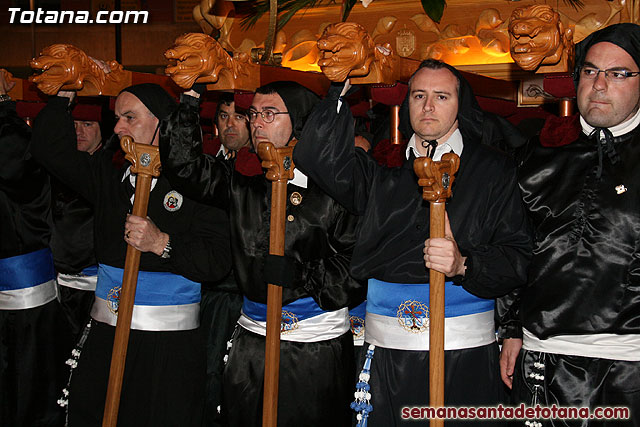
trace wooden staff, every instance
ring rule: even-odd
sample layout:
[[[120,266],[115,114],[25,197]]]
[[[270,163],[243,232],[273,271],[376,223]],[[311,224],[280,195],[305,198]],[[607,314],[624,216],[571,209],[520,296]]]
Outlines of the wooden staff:
[[[111,362],[109,379],[102,427],[116,427],[118,414],[131,322],[138,277],[140,257],[140,251],[128,244],[121,291],[117,314],[118,314]],[[134,202],[132,214],[141,217],[146,217],[152,178],[160,175],[160,159],[158,147],[145,144],[135,143],[129,136],[124,136],[121,141],[121,146],[125,153],[125,158],[132,163],[131,172],[137,176]]]
[[[293,140],[285,147],[275,148],[273,144],[266,142],[260,143],[258,147],[258,154],[262,161],[262,167],[266,169],[266,177],[272,184],[270,228],[270,243],[269,254],[283,256],[285,247],[285,222],[287,181],[293,178],[294,165],[292,159],[293,147],[297,141]],[[282,287],[268,283],[266,331],[264,385],[263,406],[263,427],[277,427],[277,414],[279,379],[280,339],[282,316]]]
[[[419,178],[418,184],[423,188],[423,198],[430,202],[430,238],[445,237],[445,200],[451,196],[451,188],[454,178],[459,166],[459,157],[453,153],[448,153],[443,156],[441,161],[435,162],[426,157],[417,158],[414,162],[414,170]],[[429,323],[429,384],[430,406],[436,408],[444,406],[444,320],[445,277],[443,273],[430,268]],[[444,425],[444,419],[430,419],[430,427],[440,427]]]

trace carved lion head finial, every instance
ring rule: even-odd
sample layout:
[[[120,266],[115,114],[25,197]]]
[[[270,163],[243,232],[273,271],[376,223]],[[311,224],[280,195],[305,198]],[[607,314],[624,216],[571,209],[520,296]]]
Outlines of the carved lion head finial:
[[[222,69],[227,68],[231,69],[231,57],[213,38],[205,34],[199,33],[188,33],[178,37],[175,41],[174,46],[165,51],[164,55],[172,64],[166,67],[165,72],[181,87],[186,88],[190,88],[200,76],[209,76],[211,82],[216,82]]]
[[[73,90],[79,90],[83,88],[83,80],[89,74],[101,74],[104,81],[104,72],[97,67],[83,51],[72,45],[64,44],[55,44],[44,48],[40,55],[36,58],[32,59],[30,63],[31,69],[43,71],[38,75],[31,76],[29,80],[37,85],[38,89],[49,95],[55,95],[64,85],[66,89]]]
[[[559,14],[547,5],[533,5],[533,6],[517,8],[513,11],[509,24],[510,44],[511,56],[518,65],[525,70],[533,71],[541,65],[550,65],[557,64],[564,54],[569,55],[572,44],[572,30],[565,29]]]
[[[368,75],[370,66],[376,57],[375,44],[369,34],[361,25],[350,22],[344,22],[330,25],[326,28],[322,36],[318,41],[318,46],[322,56],[318,63],[324,74],[332,81],[343,81],[349,76],[355,77]]]

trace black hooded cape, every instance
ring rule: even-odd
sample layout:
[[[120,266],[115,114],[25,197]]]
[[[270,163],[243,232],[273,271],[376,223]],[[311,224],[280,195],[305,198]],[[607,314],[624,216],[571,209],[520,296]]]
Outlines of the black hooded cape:
[[[351,265],[351,273],[358,279],[372,278],[397,283],[428,283],[428,274],[423,258],[424,241],[429,237],[428,204],[423,201],[413,168],[413,156],[398,168],[380,167],[372,157],[354,147],[353,120],[349,109],[344,107],[336,114],[339,88],[333,88],[327,97],[313,112],[294,151],[294,163],[349,210],[362,216]],[[446,205],[454,236],[463,254],[471,258],[471,273],[456,282],[479,297],[491,298],[503,295],[524,283],[531,249],[531,240],[515,177],[515,166],[508,156],[490,147],[508,139],[478,107],[467,83],[454,68],[453,73],[460,78],[460,107],[458,117],[464,144],[460,166],[453,188],[453,196]],[[407,133],[408,109],[402,108],[401,119]]]

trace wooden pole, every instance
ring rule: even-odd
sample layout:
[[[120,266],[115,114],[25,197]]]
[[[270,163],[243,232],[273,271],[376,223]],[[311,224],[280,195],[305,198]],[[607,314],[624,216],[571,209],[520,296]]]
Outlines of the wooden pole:
[[[390,111],[390,138],[391,144],[401,144],[401,133],[399,129],[399,113],[400,105],[392,105]]]
[[[285,224],[287,181],[293,178],[294,166],[292,160],[292,152],[296,141],[294,140],[287,147],[276,148],[269,142],[260,143],[258,147],[258,154],[262,161],[262,167],[267,169],[266,178],[272,182],[270,229],[270,254],[283,256],[285,247]],[[264,387],[263,404],[263,427],[277,427],[277,413],[279,382],[280,340],[282,316],[282,287],[268,283],[265,355]]]
[[[445,200],[451,196],[451,188],[454,178],[459,166],[459,158],[456,154],[448,153],[443,156],[441,161],[435,162],[425,157],[420,157],[414,161],[414,170],[419,178],[419,184],[423,189],[423,198],[430,202],[430,238],[445,237]],[[429,385],[430,407],[435,408],[444,407],[444,326],[445,278],[443,273],[431,269],[429,273],[430,292],[429,313]],[[430,419],[430,427],[443,427],[444,419]]]
[[[120,299],[118,306],[118,315],[112,354],[109,379],[102,426],[107,427],[116,427],[118,414],[131,322],[139,269],[140,252],[129,244],[127,250]],[[125,158],[132,163],[131,172],[137,174],[135,196],[132,214],[141,217],[146,217],[152,177],[160,175],[160,160],[158,147],[145,144],[136,144],[130,137],[126,136],[121,139],[121,145],[125,153]]]

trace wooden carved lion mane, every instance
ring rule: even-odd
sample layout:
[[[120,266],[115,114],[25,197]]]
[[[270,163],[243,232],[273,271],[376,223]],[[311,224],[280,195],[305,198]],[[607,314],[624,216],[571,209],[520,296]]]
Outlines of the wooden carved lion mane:
[[[77,47],[65,44],[55,44],[44,48],[39,57],[35,58],[30,62],[30,66],[35,70],[41,71],[41,74],[31,76],[29,80],[37,85],[38,89],[49,95],[55,95],[60,89],[69,90],[80,90],[84,89],[91,94],[101,95],[106,94],[116,94],[122,89],[130,84],[130,72],[124,70],[121,64],[114,60],[106,64],[111,72],[106,72],[90,57]]]
[[[250,63],[248,54],[240,54],[233,58],[210,36],[200,33],[187,33],[177,38],[173,47],[164,52],[164,56],[170,61],[171,65],[167,66],[165,71],[175,82],[179,86],[183,88],[189,88],[201,77],[200,82],[215,83],[224,77],[232,83],[239,79],[248,78],[250,73],[250,68],[255,66]]]
[[[326,28],[322,36],[317,43],[321,56],[318,65],[329,80],[334,81],[344,81],[348,76],[355,83],[395,83],[396,70],[394,69],[397,61],[396,55],[392,51],[390,45],[377,46],[362,25],[350,22],[344,22],[330,25]]]
[[[530,71],[536,70],[541,65],[557,65],[562,59],[565,64],[572,57],[573,41],[573,30],[565,27],[561,20],[560,15],[547,5],[532,5],[534,6],[516,8],[513,12],[509,23],[510,45],[511,55],[514,60],[522,69]]]

